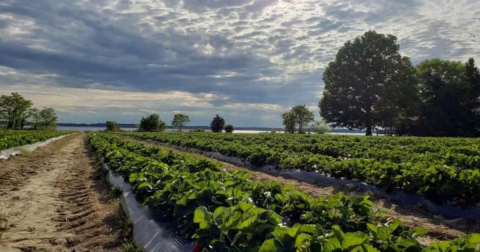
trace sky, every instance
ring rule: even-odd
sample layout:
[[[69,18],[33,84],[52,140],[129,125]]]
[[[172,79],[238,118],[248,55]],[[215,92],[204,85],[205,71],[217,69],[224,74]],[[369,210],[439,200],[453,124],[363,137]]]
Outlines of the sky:
[[[323,86],[322,73],[342,45],[369,30],[396,35],[403,55],[410,56],[414,64],[429,57],[465,61],[472,56],[480,61],[480,0],[353,0],[349,1],[319,0],[72,0],[0,0],[0,94],[18,92],[34,102],[37,107],[55,107],[59,116],[59,122],[80,123],[95,123],[113,120],[123,123],[137,123],[142,116],[157,112],[169,125],[175,112],[190,115],[190,125],[208,125],[216,114],[220,114],[230,125],[245,126],[280,127],[282,114],[294,105],[305,104],[319,117],[318,102],[322,95]]]

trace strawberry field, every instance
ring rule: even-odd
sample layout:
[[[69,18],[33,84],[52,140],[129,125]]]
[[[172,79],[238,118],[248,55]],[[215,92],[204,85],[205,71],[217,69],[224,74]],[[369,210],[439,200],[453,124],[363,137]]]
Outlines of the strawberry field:
[[[219,164],[209,159],[188,154],[180,154],[112,135],[97,133],[89,136],[89,144],[111,169],[120,174],[129,181],[139,201],[156,208],[165,216],[175,222],[181,235],[196,242],[196,251],[476,251],[476,243],[480,243],[480,234],[470,234],[458,239],[429,244],[421,244],[418,239],[429,232],[423,228],[411,228],[404,225],[401,221],[380,215],[373,210],[373,204],[367,197],[354,197],[346,196],[341,193],[327,197],[312,197],[290,186],[283,186],[276,182],[264,183],[251,179],[251,174],[239,171],[229,172],[223,170]],[[166,134],[146,135],[142,137],[167,136],[182,138],[181,134]],[[225,136],[224,141],[237,145],[236,136]],[[191,135],[186,133],[184,137],[197,137],[218,136],[205,134]],[[262,145],[260,139],[267,136],[261,135],[255,145]],[[281,137],[273,136],[280,143]]]
[[[65,134],[65,132],[51,131],[18,131],[0,130],[0,151],[24,145],[31,144],[44,141],[51,138],[60,136]]]
[[[417,194],[440,203],[453,203],[463,205],[474,205],[480,203],[480,139],[459,138],[363,137],[323,135],[248,134],[176,133],[124,133],[135,138],[152,140],[173,145],[220,153],[229,156],[237,157],[247,161],[256,166],[272,165],[279,169],[299,169],[324,174],[328,176],[365,182],[379,187],[386,190],[400,189],[410,193]]]

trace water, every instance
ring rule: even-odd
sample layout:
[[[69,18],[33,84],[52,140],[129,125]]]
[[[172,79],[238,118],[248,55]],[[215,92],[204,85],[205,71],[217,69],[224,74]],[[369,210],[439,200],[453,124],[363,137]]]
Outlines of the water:
[[[64,126],[60,126],[56,128],[58,129],[56,130],[74,131],[100,131],[105,130],[105,127],[76,127]],[[234,133],[252,134],[263,133],[268,133],[271,131],[265,130],[235,130]],[[326,134],[337,135],[343,135],[360,136],[364,136],[365,134],[366,133],[356,132],[330,132]],[[133,131],[137,129],[135,128],[120,128],[123,130],[128,131]],[[174,132],[178,130],[174,129],[168,129],[165,131],[170,132]],[[282,134],[285,132],[281,131],[276,131],[276,133],[280,133]]]
[[[57,127],[57,130],[72,131],[101,131],[107,129],[104,127],[80,127],[61,126]],[[249,130],[235,130],[234,133],[262,133],[271,132],[269,131]],[[137,129],[135,128],[120,128],[123,130],[128,131],[133,131]],[[167,132],[175,132],[178,130],[174,129],[166,129]],[[284,133],[282,132],[276,132],[279,133]]]
[[[107,129],[104,127],[81,127],[59,126],[58,125],[57,130],[70,131],[101,131]],[[131,131],[136,130],[136,128],[122,128],[122,130]]]

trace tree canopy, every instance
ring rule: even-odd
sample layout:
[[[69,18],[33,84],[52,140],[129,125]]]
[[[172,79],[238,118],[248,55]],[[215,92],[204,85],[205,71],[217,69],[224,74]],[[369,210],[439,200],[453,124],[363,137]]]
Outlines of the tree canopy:
[[[214,132],[222,132],[224,128],[225,124],[225,120],[217,114],[213,119],[210,126],[213,133]]]
[[[178,113],[179,114],[175,114],[173,119],[172,121],[172,125],[174,128],[178,128],[181,132],[182,130],[188,122],[190,122],[189,116],[184,114]]]
[[[378,126],[387,126],[400,116],[409,117],[415,106],[406,104],[415,99],[415,71],[409,59],[400,55],[396,36],[379,34],[374,31],[370,31],[352,41],[348,41],[338,52],[334,61],[329,64],[324,73],[323,78],[325,85],[323,96],[319,104],[322,117],[334,126],[345,127],[351,129],[366,129],[366,135],[372,135],[372,129]]]
[[[294,132],[296,128],[298,129],[298,133],[304,133],[304,129],[306,125],[314,120],[314,116],[312,111],[311,111],[304,105],[298,105],[294,107],[290,110],[290,111],[283,114],[282,113],[283,123],[285,127],[285,132],[288,133],[294,133]]]
[[[283,114],[282,115],[283,122],[284,128],[285,133],[294,133],[295,131],[295,127],[296,123],[295,120],[295,116],[291,111]]]
[[[417,67],[417,76],[422,104],[419,122],[415,133],[422,135],[441,136],[469,136],[478,135],[479,129],[479,118],[480,76],[479,71],[475,64],[474,60],[470,59],[465,65],[460,62],[436,59],[422,61]]]
[[[139,131],[151,131],[149,132],[156,131],[163,131],[166,129],[166,125],[164,121],[161,120],[159,115],[155,113],[156,114],[151,114],[150,116],[146,117],[142,117],[139,127]]]
[[[33,104],[32,101],[26,99],[18,93],[13,93],[10,95],[4,95],[0,96],[0,119],[6,120],[6,125],[8,129],[23,129],[26,124],[29,118],[33,118],[37,110],[32,108]]]
[[[35,111],[34,120],[34,126],[37,127],[41,127],[47,129],[52,128],[56,128],[57,124],[57,120],[58,118],[57,116],[54,108],[45,108],[39,111]]]

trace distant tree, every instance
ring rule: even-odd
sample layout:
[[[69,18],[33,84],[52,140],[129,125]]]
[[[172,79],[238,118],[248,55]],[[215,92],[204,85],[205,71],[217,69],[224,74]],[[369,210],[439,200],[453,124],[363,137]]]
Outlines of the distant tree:
[[[38,112],[38,116],[40,120],[42,126],[46,128],[44,129],[54,128],[52,129],[56,128],[57,124],[57,120],[58,118],[56,114],[55,109],[50,107],[51,108],[45,108],[41,110]]]
[[[295,131],[295,126],[296,124],[295,119],[295,115],[291,112],[287,112],[283,114],[282,115],[282,116],[284,128],[285,133],[288,133],[293,134]]]
[[[311,111],[304,105],[298,105],[294,107],[288,112],[283,114],[282,115],[283,122],[285,129],[285,133],[294,133],[296,128],[297,130],[298,128],[298,133],[304,133],[304,129],[306,125],[310,122],[314,120],[314,116],[312,111]]]
[[[308,123],[313,121],[314,120],[314,116],[313,112],[308,109],[305,105],[298,105],[294,107],[293,107],[291,111],[293,114],[295,118],[296,125],[298,125],[298,133],[304,133],[304,128]]]
[[[226,133],[233,133],[234,129],[234,126],[230,124],[229,124],[224,127],[226,128],[224,128]]]
[[[189,116],[179,113],[180,114],[175,114],[173,119],[172,122],[172,126],[179,129],[179,131],[183,131],[182,130],[187,123],[190,122]]]
[[[323,96],[319,104],[321,116],[334,126],[345,127],[351,129],[366,129],[366,135],[372,135],[372,129],[378,126],[392,125],[393,121],[401,115],[411,116],[413,106],[403,106],[415,97],[416,91],[414,70],[409,59],[400,55],[396,36],[379,34],[374,31],[370,31],[352,41],[348,41],[338,52],[334,61],[329,64],[324,73],[323,78],[325,85]]]
[[[418,127],[419,135],[446,136],[472,136],[478,134],[479,119],[480,76],[479,71],[476,67],[473,59],[470,59],[465,65],[460,62],[436,59],[422,61],[417,67],[417,77],[419,81],[422,102],[423,104],[421,118]]]
[[[311,132],[319,134],[324,134],[330,131],[331,131],[331,129],[327,122],[324,120],[317,120],[308,125],[308,131]]]
[[[9,96],[5,95],[0,96],[0,118],[6,121],[8,129],[22,129],[26,124],[28,119],[34,117],[36,111],[32,107],[33,103],[29,100],[25,99],[24,97],[17,93],[13,93]]]
[[[164,131],[166,128],[166,123],[161,120],[159,115],[157,114],[151,114],[151,115],[145,118],[143,116],[140,122],[139,129],[139,131],[145,131],[149,132],[158,131]]]
[[[211,128],[212,132],[222,132],[223,128],[224,130],[225,120],[217,114],[213,119],[211,123]]]
[[[109,131],[120,131],[120,126],[114,121],[106,121],[106,130]]]

